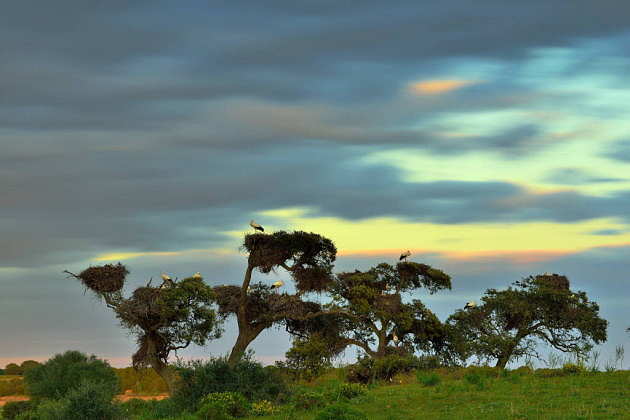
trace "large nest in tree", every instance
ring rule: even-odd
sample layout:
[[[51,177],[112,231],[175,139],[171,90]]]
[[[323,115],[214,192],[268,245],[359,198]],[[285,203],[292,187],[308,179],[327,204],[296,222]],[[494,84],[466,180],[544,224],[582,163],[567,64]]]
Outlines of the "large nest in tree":
[[[311,292],[309,291],[321,292],[325,291],[333,282],[333,278],[329,269],[320,267],[310,267],[306,268],[302,267],[297,267],[292,273],[293,277],[295,280],[297,289],[301,292]]]
[[[272,234],[255,233],[246,235],[242,246],[249,254],[248,262],[264,273],[269,273],[273,268],[293,259],[296,266],[310,265],[314,266],[329,265],[334,262],[337,251],[332,241],[317,234],[298,231],[291,233],[279,231]]]
[[[239,305],[239,301],[242,293],[241,287],[235,286],[217,286],[212,289],[215,293],[216,299],[219,309],[219,315],[225,316],[237,313]]]
[[[77,276],[84,285],[91,290],[97,293],[109,293],[121,290],[124,285],[126,275],[129,273],[125,266],[120,263],[115,265],[111,264],[100,266],[89,267],[83,271]]]
[[[569,279],[565,276],[554,274],[545,274],[536,276],[535,281],[540,287],[547,288],[559,291],[568,291],[570,287]]]

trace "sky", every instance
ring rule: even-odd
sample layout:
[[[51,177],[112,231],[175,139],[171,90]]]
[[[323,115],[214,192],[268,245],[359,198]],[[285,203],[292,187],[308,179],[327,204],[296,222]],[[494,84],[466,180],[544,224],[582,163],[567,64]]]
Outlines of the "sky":
[[[329,236],[339,249],[335,272],[350,271],[396,260],[402,250],[411,249],[412,260],[437,266],[453,276],[453,290],[422,298],[443,320],[469,300],[479,300],[487,288],[502,288],[526,276],[550,271],[568,276],[574,289],[586,291],[609,322],[608,343],[597,348],[605,361],[619,344],[630,348],[630,249],[630,123],[626,115],[630,101],[630,3],[624,0],[533,0],[526,2],[446,0],[441,2],[235,1],[106,1],[24,1],[6,3],[0,16],[0,366],[27,359],[42,360],[71,348],[95,354],[119,366],[129,365],[135,342],[103,305],[62,272],[122,261],[130,270],[128,291],[163,272],[182,278],[200,270],[208,284],[241,284],[247,258],[238,248],[252,218],[270,230],[303,230]],[[282,329],[265,331],[251,346],[264,364],[282,359],[290,341]],[[228,322],[222,339],[178,353],[178,357],[199,358],[226,354],[235,340],[234,322]],[[255,281],[272,282],[287,275],[256,275]]]

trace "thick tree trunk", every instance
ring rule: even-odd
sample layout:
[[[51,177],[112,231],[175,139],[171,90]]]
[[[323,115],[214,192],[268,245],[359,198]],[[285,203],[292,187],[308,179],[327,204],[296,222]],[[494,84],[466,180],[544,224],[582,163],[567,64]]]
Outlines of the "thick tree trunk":
[[[156,373],[164,380],[169,390],[169,394],[171,395],[175,392],[179,378],[178,374],[166,363],[161,360],[157,355],[157,350],[154,341],[149,339],[147,353],[147,360]]]
[[[259,335],[255,333],[255,331],[248,329],[243,329],[239,328],[239,334],[235,343],[232,349],[228,359],[228,365],[233,366],[241,359],[250,343]]]
[[[511,354],[502,354],[497,360],[495,367],[503,369],[505,369],[506,366],[509,361]]]

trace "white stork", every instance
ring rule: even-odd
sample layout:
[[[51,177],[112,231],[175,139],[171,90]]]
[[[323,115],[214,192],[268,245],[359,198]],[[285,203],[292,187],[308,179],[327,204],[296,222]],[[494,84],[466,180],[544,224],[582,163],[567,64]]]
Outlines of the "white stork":
[[[193,274],[192,278],[195,279],[201,279],[202,277],[201,273],[199,272],[197,272]]]
[[[170,276],[165,273],[163,273],[162,272],[161,277],[164,281],[168,281],[172,280]]]
[[[410,250],[407,250],[407,251],[401,254],[399,258],[399,261],[402,261],[407,259],[411,254]]]
[[[395,334],[393,334],[393,340],[395,345],[397,345],[399,341],[399,339],[397,335]]]
[[[475,308],[477,305],[475,301],[468,301],[464,307],[464,309],[466,309]]]
[[[250,221],[249,225],[253,228],[258,231],[264,232],[264,228],[253,220],[250,220]]]

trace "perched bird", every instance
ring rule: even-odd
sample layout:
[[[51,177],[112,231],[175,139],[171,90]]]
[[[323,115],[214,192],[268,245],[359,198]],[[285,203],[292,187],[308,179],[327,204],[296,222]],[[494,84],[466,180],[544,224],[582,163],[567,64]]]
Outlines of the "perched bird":
[[[258,231],[264,232],[264,228],[253,220],[251,220],[249,224],[251,227]]]
[[[201,279],[202,277],[201,273],[199,272],[197,272],[193,274],[192,278],[195,279]]]
[[[162,272],[161,277],[164,281],[167,281],[172,280],[170,276],[169,276],[165,273],[163,273]]]
[[[407,251],[401,254],[399,260],[400,261],[406,260],[411,254],[410,250],[407,250]]]
[[[278,289],[284,285],[284,282],[282,280],[278,280],[272,284],[272,288],[274,289]]]
[[[468,301],[464,307],[464,309],[466,309],[473,308],[477,306],[475,301]]]
[[[395,333],[393,336],[393,340],[396,345],[398,344],[399,340],[398,336]]]

